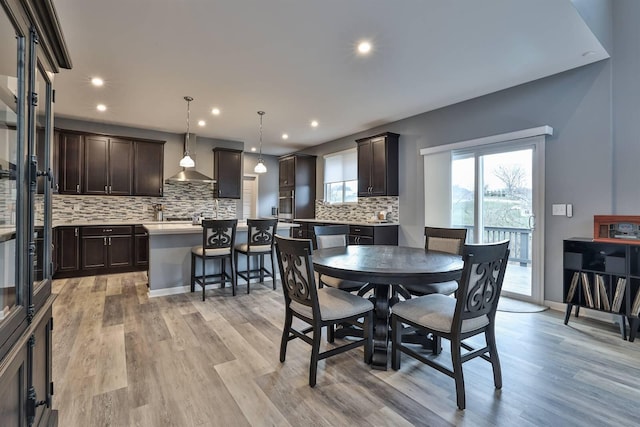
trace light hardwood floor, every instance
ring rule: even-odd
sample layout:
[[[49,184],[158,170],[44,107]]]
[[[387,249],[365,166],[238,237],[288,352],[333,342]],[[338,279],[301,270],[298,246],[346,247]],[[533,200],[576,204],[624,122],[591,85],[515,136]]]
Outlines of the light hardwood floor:
[[[207,299],[202,303],[200,292],[148,299],[145,273],[128,274],[56,280],[53,288],[58,297],[54,305],[53,356],[54,408],[59,410],[60,427],[111,426],[428,426],[569,426],[636,425],[640,415],[640,342],[629,343],[621,339],[615,326],[579,318],[564,327],[561,312],[528,313],[497,313],[497,341],[503,369],[503,390],[494,390],[490,365],[478,358],[464,365],[468,409],[457,411],[454,380],[404,355],[401,371],[374,371],[362,363],[362,348],[320,362],[317,387],[308,387],[309,346],[297,339],[289,344],[286,363],[280,364],[278,355],[284,308],[281,290],[273,291],[270,284],[253,286],[249,296],[242,286],[237,297],[232,297],[230,288],[207,291]],[[448,359],[447,341],[443,341],[445,349],[440,357]]]

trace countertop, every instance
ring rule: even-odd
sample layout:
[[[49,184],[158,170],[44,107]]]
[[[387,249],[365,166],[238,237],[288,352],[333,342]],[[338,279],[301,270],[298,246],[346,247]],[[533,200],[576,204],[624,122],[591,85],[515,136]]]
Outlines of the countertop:
[[[4,226],[0,226],[0,243],[10,240],[14,239],[15,237],[16,229],[15,225],[7,226],[2,225]]]
[[[144,222],[143,224],[148,231],[150,235],[188,234],[202,233],[202,227],[199,225],[194,225],[190,222],[172,221],[170,222]],[[277,226],[277,230],[288,229],[299,226],[297,224],[278,222]],[[247,226],[246,221],[238,221],[237,231],[247,231],[248,227]]]
[[[371,226],[397,226],[400,224],[396,222],[385,222],[377,221],[373,222],[363,221],[356,221],[334,220],[325,220],[313,218],[314,219],[295,219],[292,221],[299,222],[321,223],[324,224],[344,224],[348,225]]]

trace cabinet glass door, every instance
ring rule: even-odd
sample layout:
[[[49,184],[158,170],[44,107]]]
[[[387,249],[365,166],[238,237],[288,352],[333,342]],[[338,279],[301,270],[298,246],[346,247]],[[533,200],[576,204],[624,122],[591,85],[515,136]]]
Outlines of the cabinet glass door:
[[[18,55],[21,38],[17,38],[12,25],[4,13],[0,13],[0,326],[18,304],[23,305],[20,294],[17,290],[16,251],[16,226],[17,194],[16,168],[18,163],[18,131],[21,125],[18,118],[19,103],[18,70]]]

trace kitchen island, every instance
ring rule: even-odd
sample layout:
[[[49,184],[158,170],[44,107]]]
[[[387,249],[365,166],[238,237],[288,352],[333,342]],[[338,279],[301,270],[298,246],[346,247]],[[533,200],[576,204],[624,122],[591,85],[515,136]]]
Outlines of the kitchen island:
[[[189,222],[143,223],[149,234],[149,267],[148,271],[149,287],[149,296],[152,297],[190,292],[191,258],[191,248],[202,244],[202,227],[198,225],[193,225]],[[247,226],[246,221],[239,221],[236,232],[236,243],[247,243]],[[290,233],[290,228],[299,226],[297,224],[278,222],[276,233],[288,237]],[[213,268],[219,268],[219,263],[207,262],[207,273],[214,272]],[[239,257],[240,270],[246,269],[245,257]],[[240,279],[239,284],[246,283]]]

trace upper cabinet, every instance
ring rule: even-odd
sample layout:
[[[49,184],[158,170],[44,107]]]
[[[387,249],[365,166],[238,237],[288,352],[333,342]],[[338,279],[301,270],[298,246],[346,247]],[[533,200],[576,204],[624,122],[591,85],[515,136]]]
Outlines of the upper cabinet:
[[[295,185],[295,164],[296,156],[287,156],[279,160],[279,188],[294,187]]]
[[[279,163],[279,187],[281,194],[281,199],[285,197],[291,205],[286,207],[292,212],[286,212],[292,215],[292,218],[315,218],[316,172],[316,156],[300,154],[294,154],[280,158]],[[285,199],[281,200],[280,213],[285,213],[282,204]],[[282,196],[283,192],[289,195],[287,196]]]
[[[163,196],[163,171],[164,143],[157,141],[138,141],[101,135],[86,134],[80,132],[60,131],[57,139],[58,147],[59,181],[58,192],[64,194]]]
[[[358,197],[381,196],[399,196],[398,179],[398,145],[399,135],[394,133],[388,132],[374,136],[356,140],[357,144],[358,158]]]
[[[214,198],[219,198],[240,199],[242,195],[242,151],[223,148],[213,148],[214,158],[214,163],[213,178],[215,181],[214,186]]]
[[[134,175],[134,194],[142,196],[163,196],[163,178],[164,144],[156,142],[134,141],[134,165],[133,169]]]

